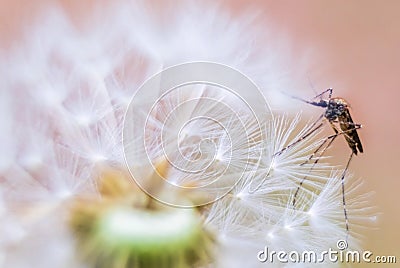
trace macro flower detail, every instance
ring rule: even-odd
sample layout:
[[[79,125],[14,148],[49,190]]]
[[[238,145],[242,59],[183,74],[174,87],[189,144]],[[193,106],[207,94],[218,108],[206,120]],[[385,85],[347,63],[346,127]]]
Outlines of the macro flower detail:
[[[188,204],[180,204],[173,191],[189,191],[187,195],[194,195],[199,198],[192,205],[204,205],[223,197],[246,174],[254,173],[262,156],[260,142],[270,137],[265,137],[260,124],[261,118],[265,120],[272,119],[272,114],[264,97],[253,82],[233,68],[220,64],[208,62],[192,62],[167,68],[144,83],[135,94],[128,108],[124,122],[124,151],[131,174],[140,187],[150,195],[160,201],[175,206],[188,206]],[[155,189],[147,186],[144,173],[154,168],[154,162],[164,157],[170,166],[168,178],[160,178],[161,185]]]
[[[294,62],[286,39],[279,39],[277,31],[260,27],[252,12],[233,17],[221,7],[188,3],[164,7],[151,13],[147,3],[139,1],[122,1],[88,13],[85,19],[76,23],[58,7],[47,10],[26,28],[25,37],[10,50],[2,51],[0,67],[3,88],[0,92],[0,193],[0,267],[9,267],[261,267],[268,265],[257,260],[257,253],[267,246],[277,251],[327,250],[346,236],[341,193],[341,168],[330,164],[328,156],[321,157],[316,165],[311,162],[303,164],[325,139],[321,129],[279,154],[275,154],[303,136],[311,128],[307,116],[294,111],[278,92],[295,86],[299,73],[287,74],[287,62]],[[360,248],[357,227],[366,225],[373,216],[367,201],[370,195],[361,193],[360,182],[348,174],[346,178],[346,197],[350,226],[349,248]],[[295,203],[293,207],[294,193],[304,179]],[[291,265],[276,262],[272,264],[279,267]],[[308,267],[309,263],[292,265]]]
[[[212,236],[203,226],[197,210],[191,209],[179,209],[161,205],[143,192],[128,179],[126,172],[111,170],[102,170],[99,180],[99,191],[101,198],[97,196],[83,196],[74,200],[71,208],[70,225],[78,241],[79,257],[86,262],[95,267],[188,267],[192,265],[201,266],[206,265],[212,258]],[[166,172],[166,166],[161,163],[158,172]]]

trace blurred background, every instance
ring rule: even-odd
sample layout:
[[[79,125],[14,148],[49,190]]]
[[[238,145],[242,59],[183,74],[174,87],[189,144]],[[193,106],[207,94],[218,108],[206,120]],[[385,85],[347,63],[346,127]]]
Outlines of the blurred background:
[[[359,131],[365,153],[354,158],[351,167],[352,172],[365,183],[364,189],[376,192],[370,204],[376,205],[380,213],[376,224],[365,229],[363,247],[377,255],[397,255],[400,259],[400,212],[398,202],[400,183],[397,167],[400,155],[400,121],[398,117],[400,93],[399,87],[400,83],[400,1],[391,0],[383,1],[320,1],[316,0],[298,1],[273,1],[257,0],[250,5],[261,13],[260,23],[266,23],[266,27],[275,27],[278,32],[286,36],[291,42],[294,56],[310,49],[317,51],[309,60],[308,70],[304,70],[308,75],[300,86],[305,98],[313,96],[312,86],[317,92],[329,87],[334,87],[334,95],[344,97],[352,106],[352,115],[355,122],[362,123],[363,129]],[[0,27],[1,47],[9,50],[21,36],[25,26],[34,15],[53,1],[0,0]],[[88,10],[105,1],[66,1],[60,3],[73,20],[80,21]],[[250,4],[244,1],[222,1],[221,6],[236,15]],[[349,151],[344,141],[340,141],[332,153],[347,156]]]

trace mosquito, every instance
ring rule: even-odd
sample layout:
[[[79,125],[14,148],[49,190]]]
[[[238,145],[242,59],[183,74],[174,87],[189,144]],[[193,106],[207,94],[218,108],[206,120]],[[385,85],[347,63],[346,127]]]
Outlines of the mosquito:
[[[311,171],[318,162],[320,158],[338,136],[343,135],[347,143],[351,150],[351,153],[349,157],[345,168],[341,177],[342,191],[342,201],[346,228],[347,235],[349,232],[348,216],[346,207],[344,179],[353,156],[363,152],[363,147],[356,129],[361,129],[362,125],[354,123],[350,114],[348,102],[342,98],[336,97],[332,97],[333,89],[329,87],[328,89],[317,95],[310,101],[292,96],[294,98],[309,104],[320,107],[325,108],[325,112],[310,126],[308,131],[304,135],[294,142],[274,154],[274,156],[278,156],[288,149],[302,141],[322,127],[324,123],[320,120],[325,117],[327,119],[335,133],[325,138],[320,145],[302,165],[306,164],[314,158],[317,153],[321,156],[316,159],[311,167]],[[296,199],[300,189],[307,177],[304,177],[299,184],[295,192],[292,205],[295,207]],[[328,99],[323,99],[322,97],[325,93],[329,92]],[[312,101],[318,97],[320,101]]]

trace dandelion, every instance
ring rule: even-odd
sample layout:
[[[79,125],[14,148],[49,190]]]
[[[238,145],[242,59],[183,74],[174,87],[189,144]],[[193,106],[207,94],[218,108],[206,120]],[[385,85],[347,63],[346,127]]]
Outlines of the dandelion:
[[[224,252],[244,252],[248,249],[263,249],[266,245],[272,250],[288,252],[292,251],[301,252],[309,250],[316,252],[322,252],[330,247],[336,249],[336,241],[346,238],[346,232],[341,199],[341,173],[337,168],[326,163],[319,163],[315,168],[311,170],[312,163],[300,166],[323,140],[317,138],[319,134],[315,133],[275,158],[272,167],[267,166],[259,168],[256,176],[249,179],[245,179],[236,185],[226,198],[216,202],[208,209],[206,224],[212,226],[218,230],[217,240],[221,243]],[[274,128],[270,125],[265,128],[271,132],[272,138],[270,143],[264,147],[267,152],[267,161],[272,161],[274,153],[297,140],[308,127],[297,133],[299,115],[291,121],[283,117],[276,119]],[[228,254],[220,259],[222,265],[226,262],[239,267],[249,262],[239,254],[233,256]],[[292,199],[300,180],[307,175],[307,181],[298,198],[299,205],[294,209],[292,203]],[[354,213],[351,218],[355,220],[354,224],[361,219],[358,210],[351,210],[350,215]],[[363,209],[364,221],[371,212],[366,205]],[[352,248],[359,248],[357,240],[352,239],[349,243]],[[354,203],[354,188],[350,188],[346,195],[353,196]],[[359,201],[367,196],[358,196]],[[242,245],[239,241],[246,241]]]
[[[0,192],[0,267],[256,267],[263,264],[258,261],[257,253],[267,245],[279,250],[326,250],[346,235],[342,214],[339,169],[322,160],[311,170],[311,164],[301,165],[321,143],[320,133],[316,132],[278,156],[274,154],[304,134],[308,129],[302,127],[300,114],[291,120],[287,117],[272,115],[263,95],[275,106],[279,105],[278,90],[292,88],[297,78],[295,73],[286,81],[276,78],[289,74],[283,66],[292,58],[274,30],[257,28],[257,18],[249,13],[237,18],[230,17],[227,11],[211,5],[203,6],[193,3],[173,5],[153,14],[143,2],[120,2],[88,15],[89,19],[80,26],[74,26],[60,9],[54,8],[29,26],[24,41],[11,50],[1,54],[2,90],[0,94]],[[187,84],[166,92],[159,88],[142,93],[139,86],[157,72],[188,61],[215,62],[231,70],[240,70],[260,87],[264,94],[256,95],[248,88],[239,93],[214,84]],[[371,214],[365,201],[369,195],[358,195],[358,181],[348,187],[349,218],[352,226],[363,225]],[[292,206],[293,195],[303,177],[307,177],[301,189],[296,208]],[[358,247],[355,231],[351,228],[351,247]],[[132,96],[141,97],[132,108]],[[164,204],[185,206],[181,209]],[[288,110],[283,104],[279,109]]]
[[[201,266],[207,264],[211,256],[211,237],[203,227],[196,210],[185,210],[162,206],[154,201],[127,179],[127,175],[122,172],[110,171],[103,171],[99,192],[103,198],[83,198],[74,200],[71,210],[70,224],[78,239],[81,258],[95,267],[188,267],[192,265]],[[164,172],[165,165],[158,168],[159,172]]]

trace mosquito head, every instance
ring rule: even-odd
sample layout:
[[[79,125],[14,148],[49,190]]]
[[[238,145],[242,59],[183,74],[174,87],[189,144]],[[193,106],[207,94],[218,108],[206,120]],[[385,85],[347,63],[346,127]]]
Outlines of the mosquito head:
[[[340,98],[332,98],[328,101],[326,101],[327,105],[326,107],[327,107],[325,114],[325,116],[329,121],[335,120],[340,116],[342,116],[348,109],[348,105],[346,101],[344,99]]]
[[[322,107],[323,108],[327,108],[329,104],[329,101],[322,99],[321,99],[317,102],[312,102],[311,104],[315,105],[316,106]]]

